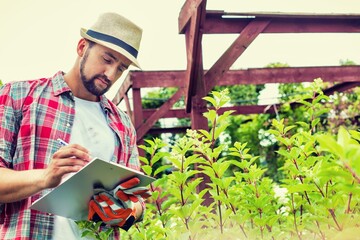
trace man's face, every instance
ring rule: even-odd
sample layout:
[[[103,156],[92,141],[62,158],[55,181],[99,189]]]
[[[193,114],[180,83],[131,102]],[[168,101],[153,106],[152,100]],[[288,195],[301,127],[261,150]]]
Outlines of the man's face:
[[[89,44],[85,51],[84,55],[80,62],[80,76],[83,84],[86,89],[92,94],[96,96],[100,96],[107,92],[110,88],[123,73],[127,69],[131,62],[121,54],[113,50],[98,44],[94,43],[87,43]]]

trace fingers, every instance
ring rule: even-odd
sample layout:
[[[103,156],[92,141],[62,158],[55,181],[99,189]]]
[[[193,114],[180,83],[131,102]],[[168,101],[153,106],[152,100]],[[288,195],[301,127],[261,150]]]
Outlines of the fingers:
[[[53,156],[52,163],[56,168],[60,168],[67,167],[63,170],[67,173],[77,171],[87,164],[91,159],[91,157],[88,150],[80,145],[76,144],[69,144],[69,145],[62,147],[56,152],[55,152]]]
[[[115,192],[115,196],[122,201],[125,202],[129,200],[129,196],[122,191],[120,190]]]
[[[140,196],[145,199],[150,197],[152,196],[152,192],[151,194],[150,190],[147,189],[147,190],[135,192],[132,194]]]
[[[50,167],[58,171],[59,174],[66,174],[71,172],[75,172],[79,170],[87,164],[91,159],[91,157],[88,150],[80,145],[76,144],[69,144],[69,145],[62,147],[56,152],[54,153]]]
[[[147,187],[133,187],[135,188],[127,189],[123,190],[123,192],[130,195],[141,196],[143,198],[147,198],[151,196],[152,195],[150,191]]]
[[[134,177],[124,182],[119,184],[117,187],[112,190],[113,195],[118,199],[124,202],[126,202],[130,201],[134,203],[138,202],[139,201],[138,197],[146,198],[150,197],[152,195],[148,188],[146,187],[135,187],[140,183],[140,179],[136,177]]]
[[[85,148],[78,144],[69,144],[69,145],[61,147],[58,151],[54,153],[53,158],[74,158],[81,159],[87,162],[90,161],[91,157],[89,151]]]
[[[75,158],[70,157],[72,158],[62,158],[57,161],[57,167],[70,167],[72,166],[76,168],[81,168],[87,164],[89,162],[81,159]]]
[[[124,189],[128,189],[133,187],[139,184],[140,183],[140,179],[136,177],[134,177],[122,183],[120,183],[121,188]]]

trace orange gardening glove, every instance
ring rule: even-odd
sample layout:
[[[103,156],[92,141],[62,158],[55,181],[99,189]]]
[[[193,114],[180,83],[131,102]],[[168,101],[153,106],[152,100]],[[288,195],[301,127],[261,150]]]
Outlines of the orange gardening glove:
[[[123,205],[127,208],[131,208],[133,207],[133,203],[139,202],[140,197],[141,198],[147,198],[151,196],[151,193],[147,187],[136,187],[140,182],[139,178],[135,177],[133,177],[120,184],[114,189],[113,190],[113,195],[116,199],[120,200]]]
[[[111,194],[104,190],[103,190],[93,196],[89,203],[89,207],[88,220],[95,221],[95,222],[102,221],[106,224],[112,226],[117,226],[127,231],[133,224],[135,220],[135,210],[132,208],[126,208],[121,202],[114,198]]]

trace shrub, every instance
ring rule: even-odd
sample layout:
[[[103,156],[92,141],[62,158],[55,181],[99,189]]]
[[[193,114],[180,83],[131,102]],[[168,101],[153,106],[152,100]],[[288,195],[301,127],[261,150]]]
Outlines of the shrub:
[[[320,80],[316,80],[306,91],[312,91],[311,97],[300,101],[306,108],[306,121],[298,122],[294,125],[286,126],[284,119],[273,120],[270,132],[281,145],[275,156],[284,160],[282,169],[284,178],[279,185],[264,175],[266,169],[257,165],[257,156],[253,156],[246,143],[237,142],[231,146],[221,145],[221,136],[228,125],[227,118],[232,112],[228,111],[219,115],[219,109],[229,102],[226,90],[219,92],[212,92],[212,97],[203,98],[213,106],[204,115],[209,121],[211,127],[209,131],[202,130],[196,131],[190,130],[172,146],[167,146],[161,139],[146,140],[146,146],[141,146],[148,154],[150,158],[141,158],[144,173],[154,176],[171,169],[172,173],[163,175],[150,185],[153,195],[147,203],[147,210],[144,220],[134,226],[127,232],[122,231],[122,239],[311,239],[337,239],[350,238],[360,230],[360,193],[360,135],[357,131],[340,128],[336,137],[319,131],[320,116],[327,111],[323,104],[327,100],[318,87]],[[240,169],[234,172],[229,169]]]

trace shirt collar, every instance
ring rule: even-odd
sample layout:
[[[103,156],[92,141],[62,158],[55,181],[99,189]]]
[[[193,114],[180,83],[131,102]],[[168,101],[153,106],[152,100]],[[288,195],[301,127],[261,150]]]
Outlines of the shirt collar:
[[[57,96],[63,93],[67,92],[71,92],[71,90],[65,81],[64,76],[64,72],[60,71],[58,71],[52,78],[54,93],[55,96]]]
[[[100,96],[100,105],[104,108],[102,109],[107,110],[111,113],[112,113],[110,103],[109,105],[109,100],[107,99],[105,95],[101,95],[103,96]]]

